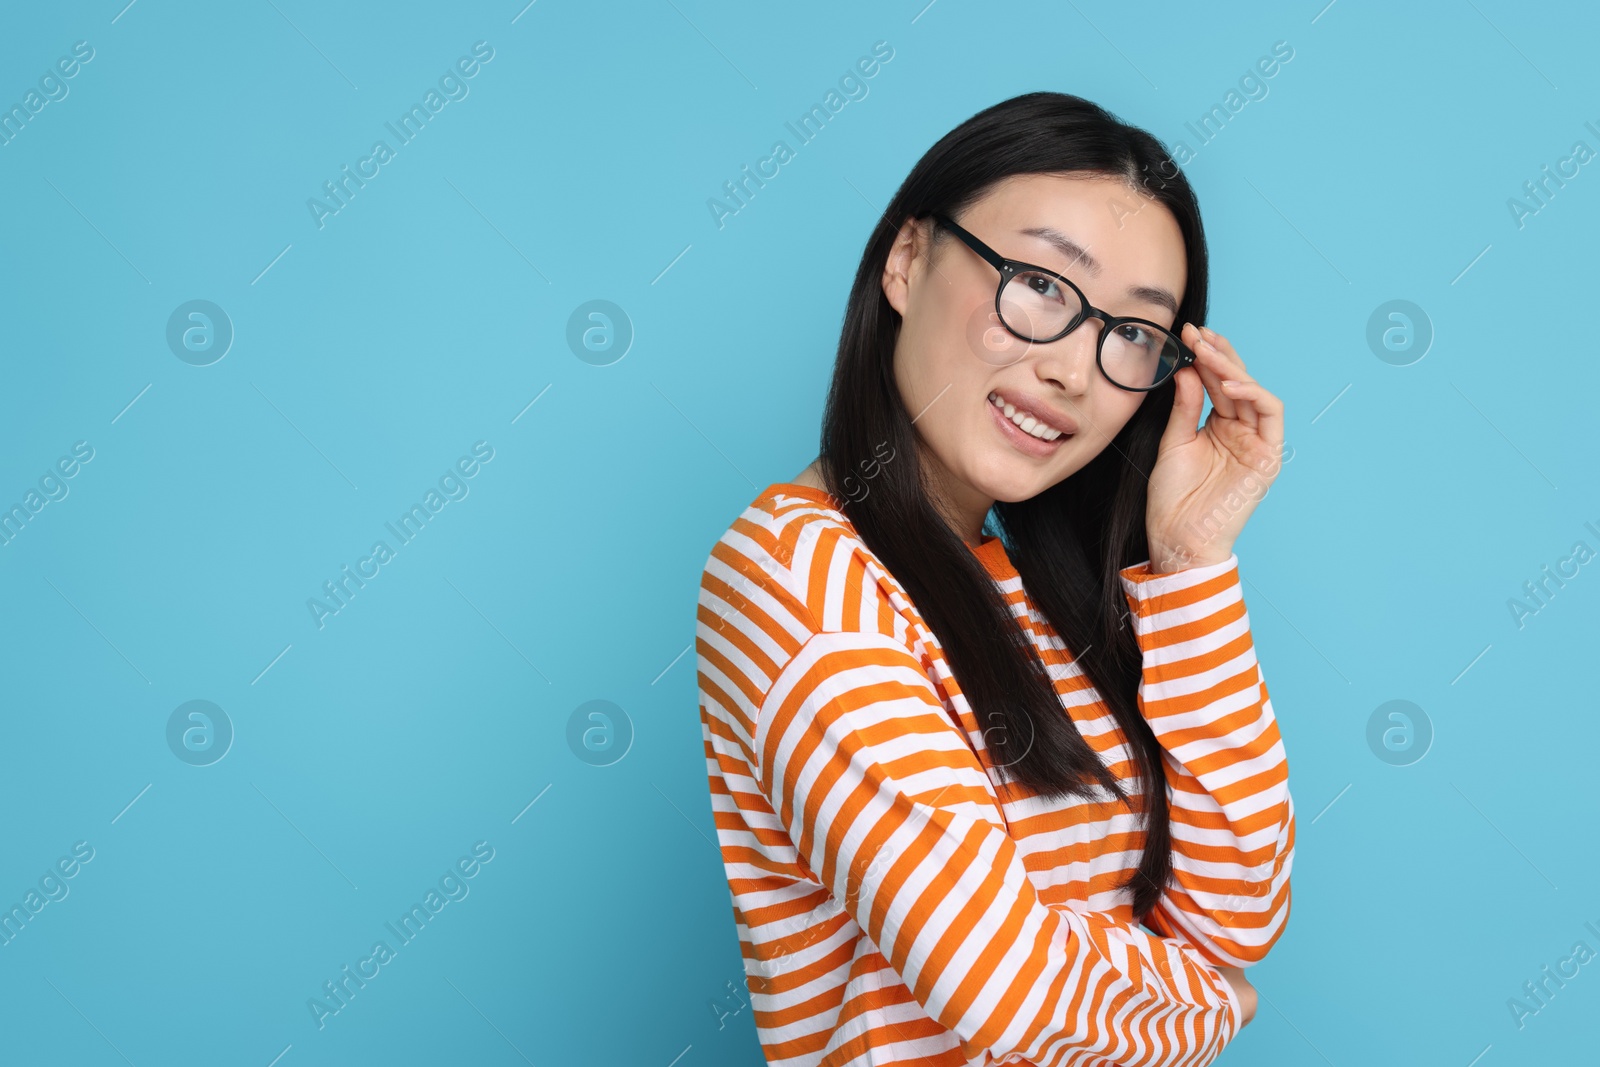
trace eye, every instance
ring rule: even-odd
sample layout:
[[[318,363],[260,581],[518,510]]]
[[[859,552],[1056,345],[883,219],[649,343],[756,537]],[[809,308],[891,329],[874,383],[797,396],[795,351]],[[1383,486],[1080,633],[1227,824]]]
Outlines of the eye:
[[[1118,327],[1118,332],[1127,342],[1142,348],[1151,347],[1155,342],[1155,336],[1154,332],[1134,323],[1128,323]]]
[[[1047,300],[1062,302],[1064,298],[1062,290],[1056,279],[1048,275],[1037,273],[1030,273],[1022,275],[1021,280],[1033,294]]]

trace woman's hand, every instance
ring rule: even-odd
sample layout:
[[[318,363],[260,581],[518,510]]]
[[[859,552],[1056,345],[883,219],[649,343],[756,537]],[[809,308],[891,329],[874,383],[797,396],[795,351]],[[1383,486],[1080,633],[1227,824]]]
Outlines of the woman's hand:
[[[1181,339],[1196,353],[1197,362],[1176,372],[1174,405],[1149,479],[1146,524],[1152,573],[1162,573],[1223,562],[1231,555],[1236,537],[1282,467],[1283,403],[1247,375],[1244,364],[1230,343],[1220,335],[1185,322]],[[1204,397],[1208,392],[1213,406],[1203,426],[1195,430]]]
[[[1240,1024],[1241,1029],[1252,1020],[1256,1012],[1258,996],[1257,992],[1245,976],[1242,969],[1228,966],[1218,966],[1217,969],[1228,982],[1238,997],[1242,1008],[1242,1020]]]

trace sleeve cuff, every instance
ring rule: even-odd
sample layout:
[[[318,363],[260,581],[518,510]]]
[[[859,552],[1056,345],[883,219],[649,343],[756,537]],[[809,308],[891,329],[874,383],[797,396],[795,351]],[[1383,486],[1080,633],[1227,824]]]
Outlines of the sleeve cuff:
[[[1159,627],[1154,620],[1169,610],[1186,608],[1198,599],[1204,599],[1238,583],[1238,556],[1231,552],[1229,557],[1221,562],[1165,573],[1152,573],[1148,561],[1124,568],[1119,573],[1125,597],[1136,632],[1141,634]]]
[[[1234,1024],[1233,1033],[1236,1037],[1242,1028],[1243,1022],[1242,1004],[1233,986],[1219,971],[1218,973],[1223,992],[1231,1008]]]
[[[1192,567],[1172,572],[1151,572],[1149,560],[1121,569],[1120,574],[1125,592],[1138,599],[1151,599],[1166,593],[1200,584],[1225,573],[1238,565],[1237,553],[1231,553],[1227,559],[1214,564]]]

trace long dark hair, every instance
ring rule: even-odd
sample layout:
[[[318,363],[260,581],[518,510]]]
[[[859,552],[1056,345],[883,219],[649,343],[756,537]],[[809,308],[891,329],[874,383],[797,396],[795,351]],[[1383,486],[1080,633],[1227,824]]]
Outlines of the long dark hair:
[[[880,282],[887,258],[903,221],[941,213],[957,217],[996,183],[1012,175],[1073,172],[1123,178],[1172,212],[1186,245],[1187,284],[1175,321],[1203,324],[1207,298],[1207,256],[1198,204],[1187,181],[1157,139],[1076,95],[1036,91],[982,110],[940,139],[915,165],[875,227],[866,245],[849,297],[822,426],[820,464],[824,480],[867,545],[903,587],[940,642],[963,693],[981,723],[992,761],[1041,796],[1104,799],[1099,787],[1140,811],[1067,714],[1042,662],[986,570],[930,499],[915,432],[891,371],[900,318],[887,301]],[[1162,749],[1136,706],[1142,660],[1117,572],[1148,557],[1144,522],[1147,481],[1175,395],[1172,381],[1150,392],[1112,443],[1078,472],[1028,500],[993,505],[997,531],[1028,592],[1111,710],[1138,765],[1147,840],[1140,864],[1120,888],[1133,887],[1133,913],[1142,921],[1171,877],[1169,816]],[[870,490],[860,495],[843,490],[870,471]]]

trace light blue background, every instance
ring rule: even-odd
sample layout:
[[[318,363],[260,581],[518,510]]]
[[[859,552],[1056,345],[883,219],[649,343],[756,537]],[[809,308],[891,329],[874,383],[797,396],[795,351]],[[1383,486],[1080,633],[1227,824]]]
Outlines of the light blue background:
[[[1519,1030],[1506,1003],[1600,924],[1593,773],[1599,739],[1592,672],[1600,564],[1588,565],[1519,630],[1506,603],[1600,525],[1592,318],[1600,171],[1590,163],[1519,229],[1506,202],[1600,123],[1594,10],[1547,3],[1533,20],[1506,0],[1420,5],[984,5],[956,0],[765,7],[708,0],[350,5],[113,1],[12,11],[0,41],[0,101],[9,107],[80,39],[96,54],[0,154],[5,211],[0,505],[15,503],[79,439],[95,456],[0,554],[5,674],[0,903],[16,902],[78,840],[96,855],[0,954],[1,1060],[82,1064],[750,1064],[760,1056],[744,998],[739,953],[707,796],[692,654],[697,579],[712,543],[756,492],[811,460],[847,288],[875,215],[925,148],[976,109],[1034,88],[1078,92],[1173,144],[1281,39],[1295,55],[1189,164],[1212,243],[1214,324],[1285,404],[1292,459],[1237,546],[1258,649],[1288,753],[1299,816],[1293,915],[1281,942],[1251,974],[1263,996],[1258,1017],[1220,1058],[1224,1064],[1539,1064],[1592,1057],[1600,965],[1588,965]],[[469,889],[319,1031],[306,1005],[478,840],[496,849]],[[882,39],[895,55],[826,129],[719,230],[705,204]],[[305,605],[480,439],[495,458],[320,630]],[[321,230],[305,206],[480,39],[495,58]],[[192,698],[217,702],[237,730],[228,755],[207,768],[180,763],[164,740],[168,715]],[[224,307],[237,334],[225,359],[196,368],[167,349],[167,317],[194,298]],[[1392,698],[1424,708],[1436,737],[1419,763],[1390,767],[1368,750],[1367,718]],[[595,367],[567,347],[568,315],[592,298],[622,306],[637,333],[624,359]],[[1395,367],[1368,348],[1368,317],[1394,298],[1420,304],[1437,333],[1424,359]],[[631,749],[609,767],[581,762],[565,739],[574,708],[613,700],[632,722]]]

